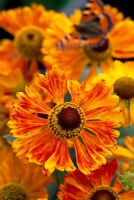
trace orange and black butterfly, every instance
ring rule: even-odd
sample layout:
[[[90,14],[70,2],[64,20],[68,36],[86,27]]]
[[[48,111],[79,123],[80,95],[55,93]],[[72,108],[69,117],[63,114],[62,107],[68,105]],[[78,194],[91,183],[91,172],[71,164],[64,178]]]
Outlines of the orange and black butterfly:
[[[59,41],[56,43],[57,48],[62,50],[64,49],[82,47],[98,47],[104,43],[107,33],[111,30],[112,26],[112,21],[108,14],[104,11],[104,5],[102,1],[100,0],[88,0],[83,10],[82,17],[80,23],[80,25],[74,25],[74,31],[71,33],[70,33],[64,37]]]

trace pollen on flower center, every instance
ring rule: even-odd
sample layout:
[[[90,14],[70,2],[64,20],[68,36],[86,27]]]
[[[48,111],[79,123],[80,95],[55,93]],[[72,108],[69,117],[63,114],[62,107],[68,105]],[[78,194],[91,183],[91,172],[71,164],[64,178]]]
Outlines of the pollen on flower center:
[[[0,200],[29,200],[29,198],[26,192],[22,186],[18,184],[12,183],[10,184],[4,185],[4,186],[0,188]]]
[[[15,44],[18,51],[22,56],[30,60],[33,59],[40,60],[41,56],[41,50],[42,44],[44,37],[42,30],[40,28],[33,26],[29,26],[25,28],[24,28],[17,33],[15,37]]]
[[[112,189],[111,187],[100,187],[96,189],[95,189],[92,191],[91,192],[89,197],[88,200],[119,200],[119,197],[117,193],[113,190]]]
[[[122,77],[116,80],[114,84],[114,91],[120,98],[129,100],[130,99],[134,97],[134,79],[130,77],[124,77],[126,76]]]
[[[54,134],[60,137],[69,139],[79,135],[80,132],[84,125],[84,115],[82,110],[77,106],[71,103],[67,102],[66,103],[58,105],[53,108],[51,113],[50,114],[48,118],[49,120],[49,124],[50,128]]]
[[[90,48],[92,47],[85,47],[84,49],[86,54],[90,59],[91,60],[98,62],[101,62],[109,58],[110,56],[111,58],[111,53],[112,49],[111,45],[110,45],[108,40],[106,39],[102,44],[96,47]]]

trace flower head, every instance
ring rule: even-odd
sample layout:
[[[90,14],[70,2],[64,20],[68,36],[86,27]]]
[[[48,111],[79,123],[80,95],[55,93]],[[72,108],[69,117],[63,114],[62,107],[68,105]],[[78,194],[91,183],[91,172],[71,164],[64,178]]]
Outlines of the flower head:
[[[80,170],[86,174],[88,174],[106,162],[106,158],[111,157],[111,149],[115,146],[116,142],[115,138],[119,137],[119,132],[113,128],[120,127],[119,116],[120,118],[120,111],[116,106],[118,102],[118,98],[116,95],[112,95],[113,89],[112,87],[106,87],[105,82],[102,80],[89,88],[88,83],[85,82],[81,84],[78,81],[68,80],[68,74],[60,69],[54,68],[47,72],[46,76],[39,74],[33,86],[32,84],[25,88],[26,94],[22,92],[17,93],[18,101],[15,102],[13,111],[10,116],[11,120],[7,123],[11,129],[11,134],[17,138],[13,143],[13,147],[18,157],[27,158],[30,162],[34,162],[41,165],[50,172],[53,172],[55,168],[59,170],[74,171],[75,167],[69,154],[70,145],[75,152],[77,165]],[[68,90],[71,96],[71,101],[64,102],[64,98]]]
[[[117,8],[113,8],[107,5],[104,8],[104,13],[113,25],[111,29],[103,38],[102,42],[95,46],[86,45],[85,48],[81,46],[87,42],[86,38],[85,40],[80,43],[79,41],[81,40],[76,33],[75,27],[84,24],[81,11],[77,10],[73,13],[75,14],[69,18],[63,14],[57,15],[55,19],[48,29],[46,34],[47,38],[43,46],[42,52],[44,55],[44,59],[47,68],[51,68],[54,64],[56,66],[60,66],[69,71],[73,78],[78,79],[81,75],[83,71],[87,64],[91,64],[92,68],[90,75],[96,75],[96,67],[99,65],[107,67],[106,64],[112,61],[112,58],[132,58],[134,55],[134,50],[133,52],[134,46],[133,42],[134,34],[134,22],[130,19],[124,19],[123,14],[118,11]],[[66,45],[69,42],[65,40],[71,37],[70,42],[70,48],[62,48],[63,45],[59,45],[61,48],[57,48],[57,42],[62,40]],[[74,45],[75,37],[78,37],[77,42],[79,42],[81,45]],[[81,33],[86,34],[84,31]]]
[[[43,41],[45,37],[45,34],[46,30],[49,26],[56,12],[52,11],[46,11],[44,7],[40,5],[32,4],[31,7],[26,6],[22,8],[11,9],[7,11],[2,11],[0,14],[0,27],[4,29],[8,32],[13,35],[14,39],[12,40],[7,39],[3,39],[1,42],[0,53],[0,73],[6,75],[8,74],[16,68],[21,68],[25,75],[25,71],[30,77],[32,71],[38,71],[38,62],[41,62],[43,65],[41,49]]]
[[[107,69],[105,69],[105,74],[102,74],[98,76],[101,80],[102,78],[106,80],[108,85],[113,85],[114,87],[114,92],[120,97],[119,106],[122,110],[123,116],[123,126],[127,126],[126,127],[130,124],[134,124],[134,115],[133,111],[134,103],[134,62],[132,61],[123,63],[117,60],[110,64],[109,64]]]
[[[50,183],[53,181],[52,177],[47,177],[43,176],[40,167],[33,164],[24,163],[23,161],[17,159],[15,155],[12,150],[11,146],[9,144],[0,149],[0,176],[0,200],[4,200],[8,199],[15,200],[19,199],[20,200],[38,200],[43,199],[41,200],[46,200],[48,199],[48,195],[47,191],[45,187]]]
[[[78,199],[85,200],[117,200],[122,199],[120,200],[125,200],[133,199],[134,197],[134,192],[129,189],[125,189],[121,183],[118,181],[119,177],[115,176],[116,170],[117,172],[118,165],[116,160],[113,160],[108,162],[100,168],[91,173],[91,175],[86,176],[79,171],[77,170],[66,175],[65,175],[63,184],[61,184],[60,189],[58,193],[58,198],[61,200],[65,199],[76,200],[80,200]]]

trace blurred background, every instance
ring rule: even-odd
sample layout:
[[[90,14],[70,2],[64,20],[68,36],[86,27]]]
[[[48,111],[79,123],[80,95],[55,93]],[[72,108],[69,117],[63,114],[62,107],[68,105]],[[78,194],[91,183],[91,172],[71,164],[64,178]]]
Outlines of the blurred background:
[[[58,0],[12,0],[14,1],[8,0],[0,0],[0,10],[13,8],[26,5],[30,5],[33,2],[40,3],[45,5],[47,9],[54,9],[58,11],[64,11],[68,14],[69,14],[75,9],[73,8],[82,7],[87,0],[62,0],[56,1]],[[130,17],[134,18],[134,14],[133,1],[127,0],[106,0],[102,1],[106,4],[107,3],[112,4],[110,5],[118,7],[123,13],[124,11],[125,16],[132,16]]]
[[[60,1],[54,0],[12,0],[14,1],[8,0],[0,0],[0,11],[5,10],[11,9],[12,8],[21,7],[27,5],[32,5],[30,4],[34,2],[37,3],[42,4],[48,9],[53,9],[60,12],[64,12],[68,15],[70,15],[76,7],[77,8],[83,8],[86,1],[88,0],[58,0]],[[121,11],[124,13],[125,17],[132,17],[130,18],[134,19],[134,14],[133,1],[123,0],[104,0],[102,1],[106,4],[109,4],[116,7]],[[4,37],[12,39],[10,35],[1,29],[0,30],[0,39]]]

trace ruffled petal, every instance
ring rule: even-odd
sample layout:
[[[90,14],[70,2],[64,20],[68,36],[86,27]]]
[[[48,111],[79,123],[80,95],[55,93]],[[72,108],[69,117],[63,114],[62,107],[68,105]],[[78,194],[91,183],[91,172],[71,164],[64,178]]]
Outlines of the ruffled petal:
[[[102,166],[101,171],[101,182],[102,186],[110,186],[112,180],[116,171],[117,171],[118,167],[118,165],[117,160],[114,159],[108,162],[107,163],[107,164]]]
[[[108,158],[112,156],[112,152],[103,146],[100,142],[97,137],[90,134],[86,132],[84,132],[81,137],[82,137],[83,140],[87,150],[88,150],[89,153],[93,160],[101,166],[101,165],[106,163],[106,158]]]
[[[44,168],[48,170],[50,174],[51,173],[53,172],[55,168],[61,171],[65,171],[63,170],[69,171],[73,171],[75,170],[75,166],[74,166],[73,162],[72,162],[69,154],[67,141],[61,140],[59,138],[59,141],[57,141],[57,144],[55,149],[53,153],[48,159],[45,163],[44,166]]]
[[[83,142],[78,141],[80,140],[76,138],[74,140],[74,146],[76,154],[76,161],[79,168],[84,174],[90,174],[91,172],[92,171],[98,168],[99,168],[99,166],[91,157],[88,151],[82,143]]]
[[[118,104],[119,99],[117,95],[112,95],[113,89],[112,85],[111,87],[106,86],[106,82],[103,80],[101,80],[97,82],[88,93],[87,96],[87,98],[85,100],[86,103],[82,106],[85,111],[87,111],[91,109],[91,110],[94,109],[101,107],[105,107],[112,108]]]
[[[17,105],[15,105],[15,111],[11,113],[10,118],[12,119],[8,122],[8,126],[12,129],[10,133],[14,136],[17,137],[19,137],[21,135],[32,135],[37,134],[41,131],[40,130],[46,129],[48,125],[48,120],[44,118],[41,118],[36,115],[33,114]]]
[[[89,195],[89,193],[91,189],[91,186],[90,188],[88,177],[87,177],[82,173],[78,170],[75,170],[75,171],[64,176],[64,182],[61,186],[60,184],[60,190],[58,194],[58,196],[60,199],[64,199],[68,198],[69,199],[80,200],[87,199]]]
[[[43,99],[43,97],[41,93],[37,90],[37,88],[31,85],[28,86],[27,85],[25,89],[26,93],[25,95],[23,92],[19,92],[17,93],[17,97],[19,100],[19,107],[20,105],[23,109],[27,109],[29,112],[34,113],[42,113],[47,114],[49,113],[51,109],[46,105],[48,104],[45,104],[45,99]]]
[[[96,135],[97,135],[98,138],[101,143],[106,147],[110,148],[115,146],[116,142],[116,141],[114,137],[119,137],[119,131],[115,130],[112,129],[116,127],[116,123],[115,125],[114,122],[106,121],[87,121],[85,125],[85,128],[92,132]]]
[[[13,148],[16,153],[16,155],[20,158],[25,159],[23,160],[27,159],[30,161],[28,162],[33,162],[38,164],[41,165],[41,164],[43,165],[46,161],[53,153],[55,150],[57,143],[59,143],[47,129],[46,131],[43,131],[39,133],[41,134],[30,136],[24,137],[24,136],[17,139],[13,142]],[[51,144],[50,142],[51,139]]]
[[[39,74],[36,80],[38,85],[42,88],[47,91],[49,96],[53,99],[55,103],[60,104],[64,102],[64,96],[67,91],[67,82],[68,76],[63,70],[55,68],[52,68],[54,69],[48,71],[46,76],[45,76],[41,74]]]
[[[72,80],[68,80],[67,85],[69,92],[71,96],[71,102],[77,105],[81,105],[85,100],[85,98],[88,92],[85,91],[85,87],[86,87],[84,83],[82,84],[81,84],[77,81]]]

